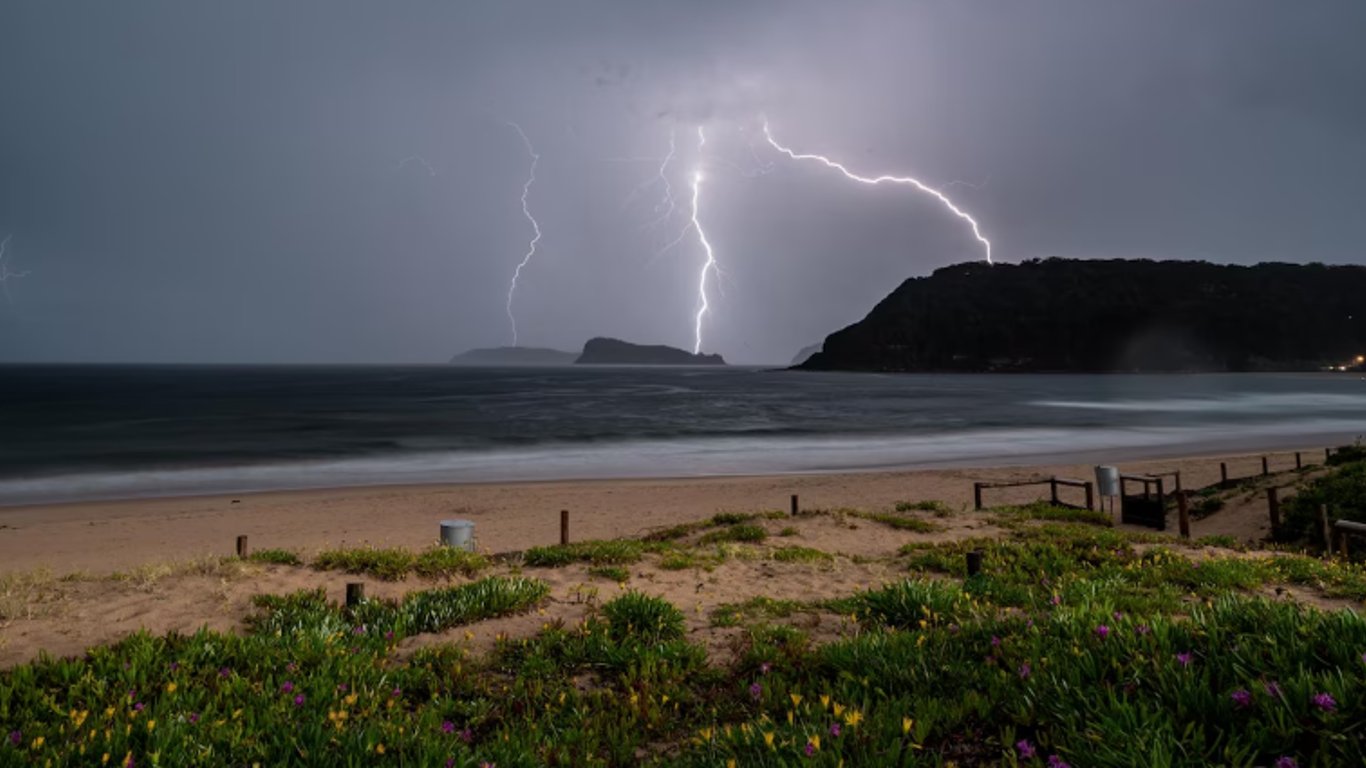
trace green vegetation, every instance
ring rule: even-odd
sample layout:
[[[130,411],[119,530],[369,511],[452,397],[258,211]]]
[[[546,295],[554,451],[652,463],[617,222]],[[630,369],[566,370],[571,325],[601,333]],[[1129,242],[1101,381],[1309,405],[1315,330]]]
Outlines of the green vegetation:
[[[1287,499],[1282,507],[1281,539],[1311,542],[1321,546],[1322,540],[1318,527],[1318,513],[1321,505],[1326,505],[1330,526],[1341,518],[1366,523],[1366,458],[1336,462],[1331,471],[1303,485],[1295,495]],[[1333,457],[1347,455],[1348,448],[1339,448]]]
[[[847,510],[843,513],[849,516],[867,520],[900,530],[905,530],[920,533],[930,533],[942,530],[939,525],[917,518],[899,514],[880,512],[869,512],[854,510]]]
[[[827,563],[834,561],[834,556],[826,552],[808,547],[796,546],[785,546],[773,550],[769,555],[773,560],[781,562],[812,563]]]
[[[577,562],[585,562],[595,565],[627,565],[639,562],[649,547],[645,542],[632,540],[608,540],[604,541],[588,541],[541,547],[534,547],[526,551],[522,560],[527,566],[538,567],[561,567]]]
[[[285,549],[264,549],[249,553],[247,559],[253,562],[293,566],[303,565],[303,561],[297,552]]]
[[[501,638],[486,655],[474,657],[450,641],[415,650],[407,638],[535,609],[550,595],[546,583],[506,576],[412,593],[399,601],[369,600],[352,609],[328,603],[322,590],[258,598],[246,634],[138,635],[75,659],[44,658],[0,673],[0,765],[234,765],[671,766],[978,766],[1271,766],[1358,766],[1366,761],[1366,619],[1353,611],[1327,611],[1261,595],[1276,585],[1294,585],[1322,597],[1366,601],[1366,566],[1288,554],[1248,556],[1183,547],[1169,537],[1133,534],[1099,524],[1051,519],[1047,508],[1002,513],[1013,522],[1004,538],[906,545],[895,560],[906,578],[834,600],[783,600],[760,595],[712,609],[709,619],[734,645],[714,652],[689,633],[680,607],[634,590],[598,605],[594,586],[580,586],[588,616],[574,625],[549,617],[533,635]],[[794,563],[823,563],[830,555],[805,547],[660,548],[632,540],[538,548],[541,564],[590,563],[593,576],[630,575],[624,566],[653,551],[696,567],[740,551]],[[982,552],[982,572],[966,577],[965,553]],[[369,569],[395,557],[336,558]],[[785,622],[822,628],[823,643]]]
[[[924,500],[915,502],[901,501],[896,503],[894,507],[895,511],[900,512],[926,511],[934,514],[939,517],[946,517],[952,514],[953,510],[946,504],[937,500]]]
[[[595,577],[607,579],[619,583],[625,583],[630,577],[630,573],[627,568],[619,566],[596,566],[588,568],[588,574]]]
[[[705,534],[698,540],[700,544],[711,544],[725,542],[757,543],[764,541],[767,537],[767,533],[762,527],[751,524],[735,524]]]
[[[366,574],[385,580],[401,580],[413,573],[428,578],[448,578],[457,574],[472,576],[489,565],[488,559],[479,554],[452,547],[435,546],[417,554],[398,548],[362,548],[329,550],[319,553],[312,564],[314,568],[322,570],[339,570],[356,574]]]
[[[1110,516],[1107,512],[1055,505],[1047,502],[1040,501],[1025,505],[1002,507],[991,510],[997,515],[1008,520],[1044,520],[1105,526],[1109,526],[1113,524]]]

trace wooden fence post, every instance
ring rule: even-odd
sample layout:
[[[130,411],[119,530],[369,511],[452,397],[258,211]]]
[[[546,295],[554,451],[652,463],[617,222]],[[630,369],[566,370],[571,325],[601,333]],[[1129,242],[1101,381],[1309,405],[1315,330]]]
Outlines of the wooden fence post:
[[[1188,499],[1185,493],[1177,493],[1179,533],[1182,539],[1190,539],[1191,535],[1190,528],[1189,510]]]
[[[1325,551],[1325,556],[1331,555],[1332,549],[1332,530],[1329,522],[1327,504],[1320,504],[1318,511],[1318,519],[1324,543]]]
[[[971,577],[980,573],[982,564],[983,555],[982,551],[974,550],[966,553],[966,560],[967,576]]]
[[[569,510],[561,510],[560,515],[560,545],[569,545]]]
[[[248,536],[244,535],[239,535],[236,539],[236,553],[238,558],[248,558]]]
[[[1222,488],[1228,486],[1228,470],[1226,462],[1220,462],[1220,470],[1221,478],[1220,482]]]
[[[1269,470],[1268,457],[1264,455],[1261,457],[1262,475],[1266,476],[1270,474]]]
[[[1175,491],[1180,494],[1183,490],[1181,470],[1176,470],[1174,473]]]
[[[1059,502],[1057,477],[1053,477],[1049,479],[1050,489],[1050,496],[1051,504],[1056,506]]]
[[[790,500],[790,514],[794,517],[798,516],[799,512],[799,498],[797,494],[792,494]]]
[[[1267,496],[1272,538],[1275,539],[1279,537],[1280,527],[1280,512],[1278,494],[1278,488],[1267,488]]]
[[[983,510],[982,493],[982,483],[978,482],[974,482],[974,500],[975,510]]]
[[[1300,451],[1295,451],[1295,462],[1296,470],[1300,470],[1303,468],[1302,459],[1302,455]]]
[[[348,582],[346,585],[346,606],[349,608],[357,607],[364,599],[364,583],[360,582]]]
[[[1085,491],[1086,505],[1088,510],[1093,511],[1095,510],[1094,499],[1094,484],[1090,481],[1086,481],[1084,485]]]

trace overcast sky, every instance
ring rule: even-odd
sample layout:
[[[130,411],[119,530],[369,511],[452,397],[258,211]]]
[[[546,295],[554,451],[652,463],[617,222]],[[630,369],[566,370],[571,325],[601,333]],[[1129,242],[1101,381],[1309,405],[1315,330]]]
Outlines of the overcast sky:
[[[736,362],[786,362],[798,349],[859,318],[903,279],[984,255],[968,227],[931,197],[904,187],[863,187],[815,164],[789,161],[762,142],[762,114],[778,139],[798,151],[825,153],[860,173],[910,174],[942,189],[978,220],[999,262],[1051,256],[1366,262],[1366,2],[1336,2],[825,2],[140,2],[13,2],[0,3],[0,237],[10,236],[1,267],[9,297],[0,296],[0,361],[438,362],[465,348],[510,344],[507,284],[533,233],[519,202],[531,159],[509,120],[520,124],[541,156],[528,202],[544,236],[522,275],[514,306],[522,344],[576,349],[593,334],[692,348],[702,250],[695,231],[658,256],[689,222],[692,173],[704,171],[699,216],[722,270],[703,324],[703,349]],[[658,169],[674,133],[678,152],[666,175],[680,207],[669,217]]]

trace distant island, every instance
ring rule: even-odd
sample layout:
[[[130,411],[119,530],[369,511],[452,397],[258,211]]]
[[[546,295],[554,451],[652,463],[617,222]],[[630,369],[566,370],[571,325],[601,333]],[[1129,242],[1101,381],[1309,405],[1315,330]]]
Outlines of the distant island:
[[[510,347],[482,348],[473,349],[454,356],[448,362],[453,365],[474,366],[552,366],[569,365],[575,362],[578,356],[576,353],[544,348],[514,346]]]
[[[638,365],[726,365],[720,354],[694,354],[681,349],[662,345],[640,345],[605,337],[595,337],[586,342],[582,353],[574,363],[579,364]]]
[[[795,367],[810,370],[930,372],[1182,372],[1343,370],[1359,364],[1366,351],[1366,267],[1267,263],[1245,266],[1185,261],[1047,259],[1011,264],[964,263],[940,269],[929,276],[906,280],[858,322],[827,337],[822,350]]]

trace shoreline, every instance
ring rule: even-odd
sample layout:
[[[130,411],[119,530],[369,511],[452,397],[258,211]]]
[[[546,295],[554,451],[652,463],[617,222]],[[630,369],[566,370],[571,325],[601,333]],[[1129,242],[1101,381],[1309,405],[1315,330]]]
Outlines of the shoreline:
[[[478,544],[483,551],[509,551],[558,542],[560,509],[570,509],[572,540],[637,536],[655,528],[706,518],[719,512],[787,509],[791,494],[799,495],[802,508],[881,508],[903,501],[938,500],[958,509],[971,509],[973,482],[1053,475],[1091,480],[1096,463],[1117,463],[1128,473],[1182,471],[1187,489],[1216,483],[1221,460],[1229,463],[1231,478],[1259,474],[1261,455],[1270,455],[1273,473],[1294,468],[1293,450],[1268,450],[1173,455],[1117,460],[1092,457],[1086,461],[1018,461],[988,465],[696,477],[550,480],[355,486],[27,505],[0,508],[0,573],[47,569],[58,575],[70,573],[106,574],[150,564],[232,554],[237,535],[248,535],[252,549],[286,548],[309,552],[337,546],[393,546],[420,549],[436,542],[441,519],[460,518],[475,521]],[[1026,488],[993,491],[990,504],[1028,502],[1046,491]],[[1303,450],[1307,465],[1323,463],[1323,444]]]

